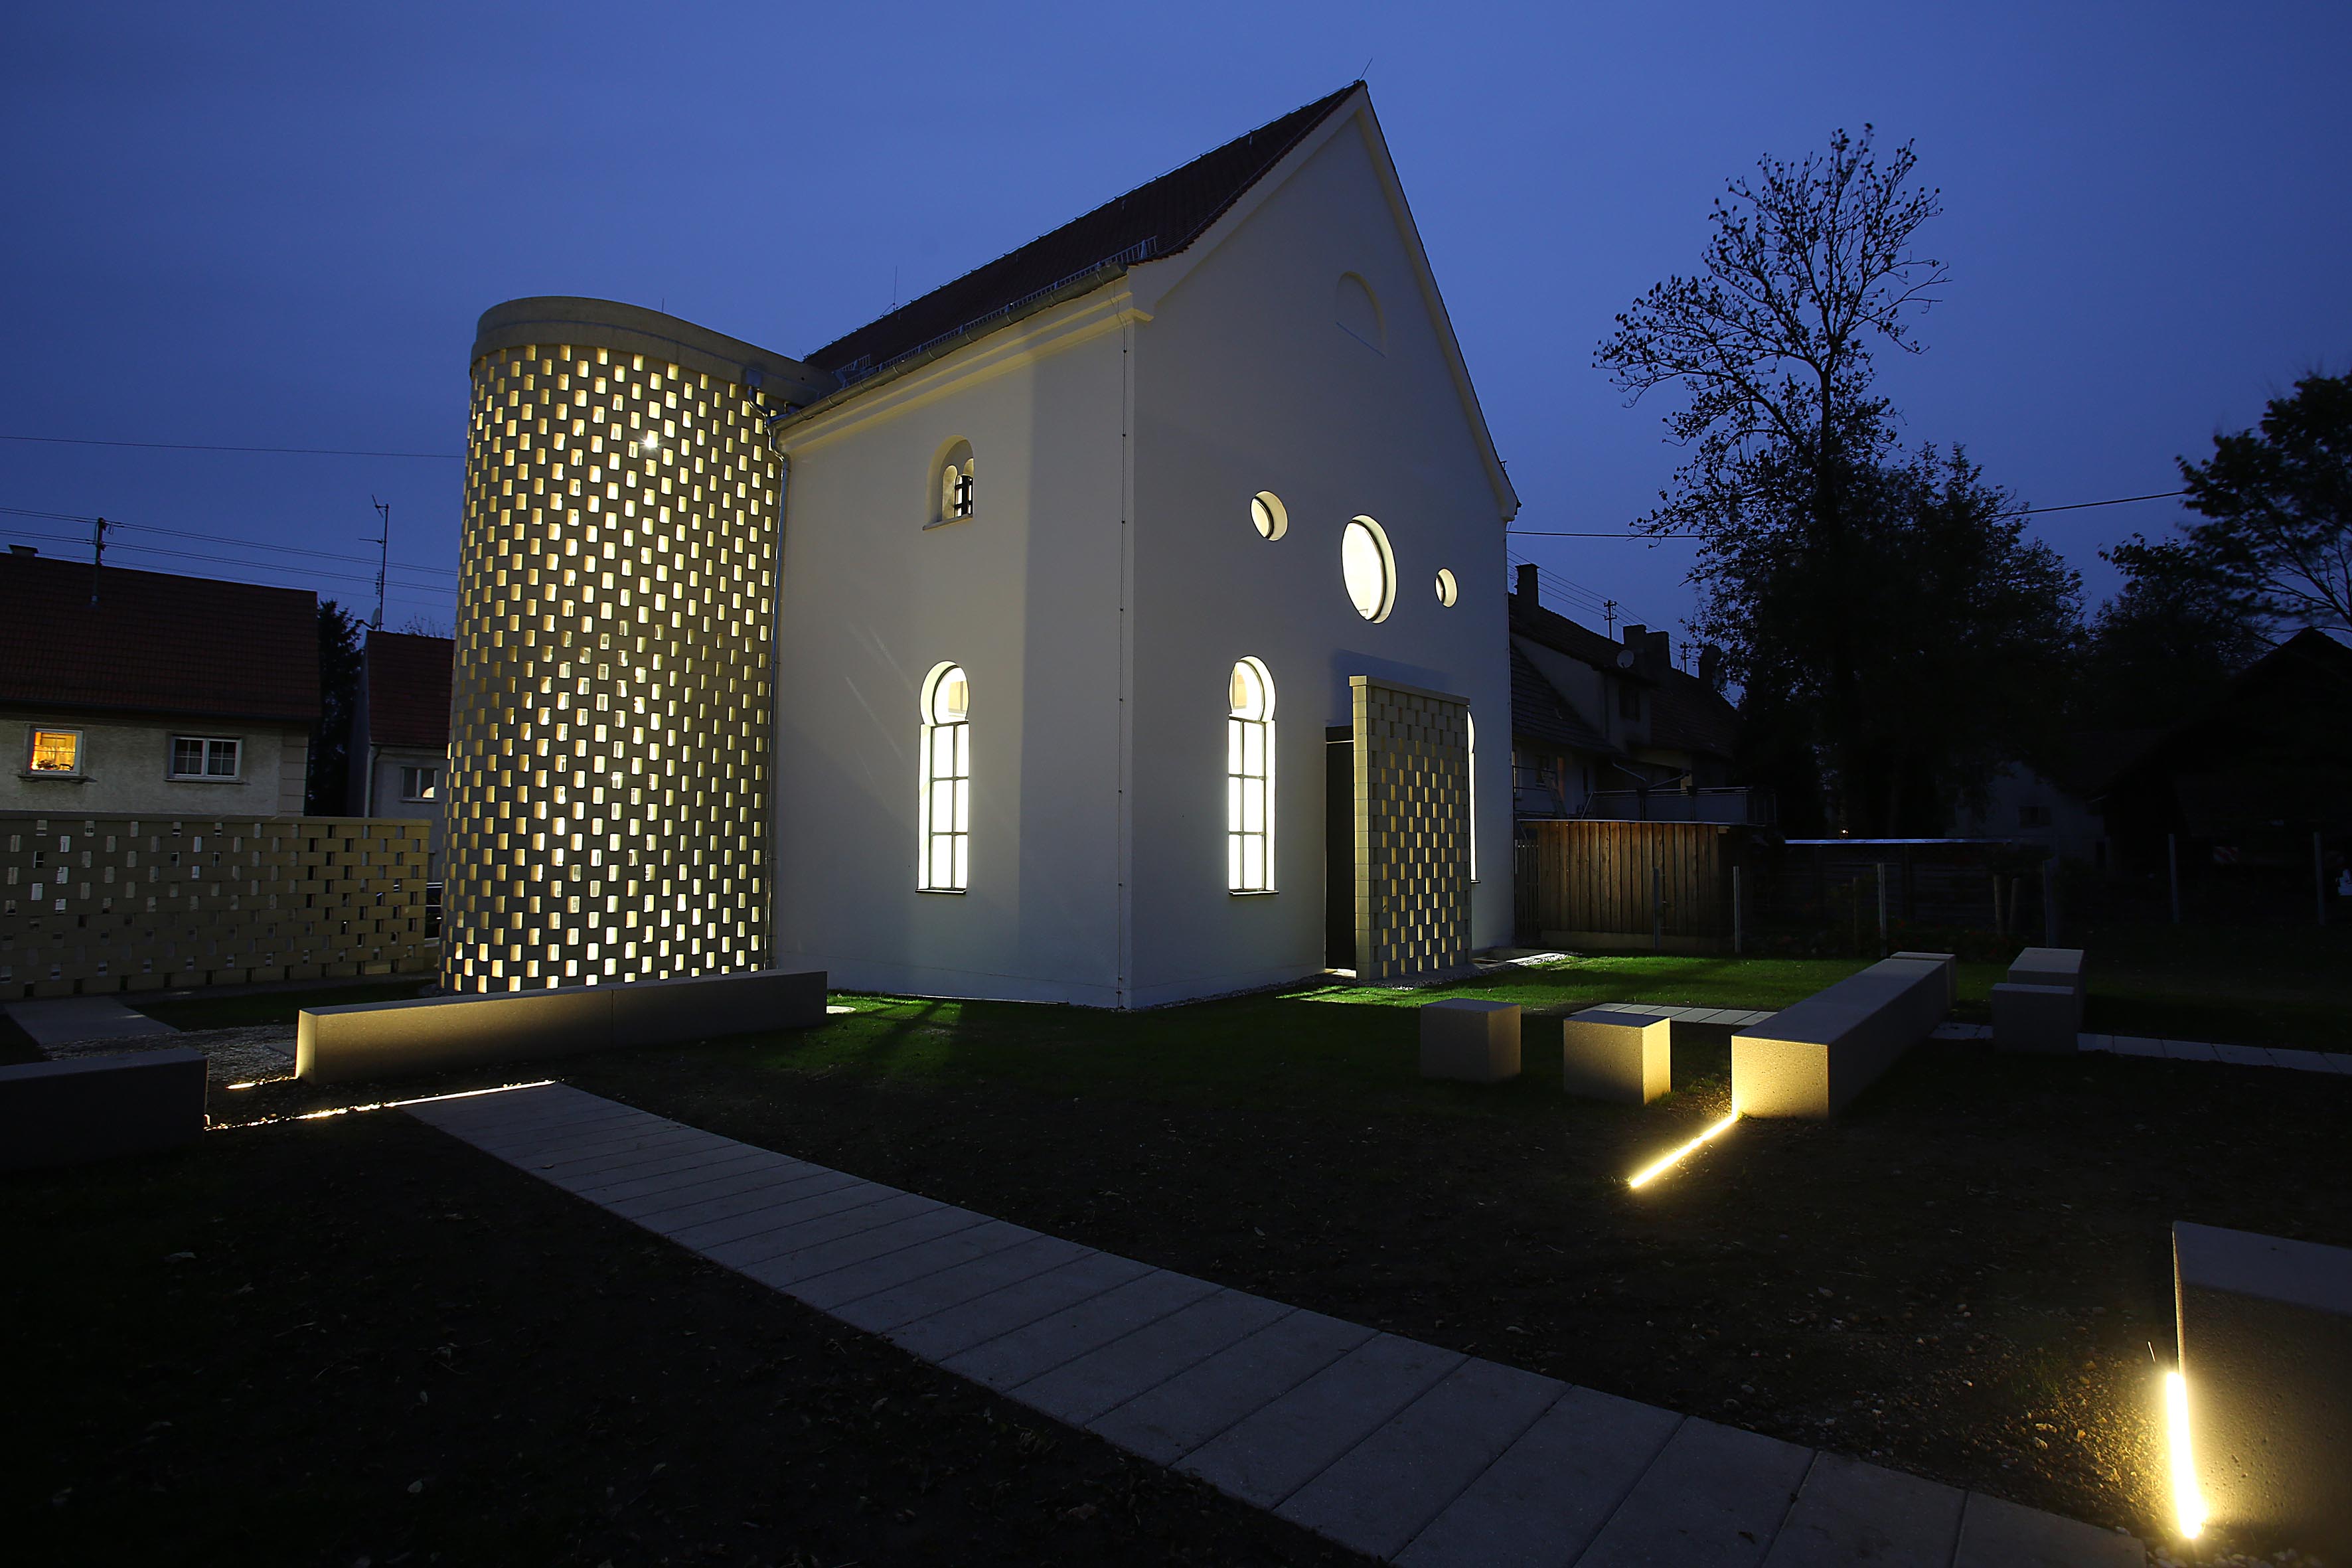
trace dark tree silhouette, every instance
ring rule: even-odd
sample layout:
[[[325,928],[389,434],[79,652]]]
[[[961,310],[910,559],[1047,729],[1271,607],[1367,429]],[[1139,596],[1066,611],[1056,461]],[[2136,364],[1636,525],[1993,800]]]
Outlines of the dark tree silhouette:
[[[320,602],[317,619],[320,680],[320,718],[310,752],[306,791],[306,812],[313,816],[343,816],[347,811],[351,731],[358,702],[362,666],[361,621],[331,599]]]
[[[2188,530],[2188,542],[2221,582],[2272,616],[2323,628],[2352,630],[2352,375],[2329,377],[2314,374],[2297,382],[2293,396],[2270,400],[2257,429],[2217,437],[2213,456],[2201,464],[2179,460],[2189,508],[2204,519]]]

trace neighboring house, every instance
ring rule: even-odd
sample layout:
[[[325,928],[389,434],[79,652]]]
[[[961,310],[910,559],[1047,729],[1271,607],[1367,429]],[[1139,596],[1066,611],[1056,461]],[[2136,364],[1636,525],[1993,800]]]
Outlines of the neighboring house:
[[[347,811],[353,816],[425,820],[431,824],[429,883],[441,882],[443,783],[447,765],[453,638],[378,631],[368,633],[348,752],[351,760]]]
[[[844,987],[1141,1006],[1282,982],[1333,965],[1387,979],[1437,973],[1512,935],[1504,526],[1517,510],[1366,90],[1360,83],[1273,121],[796,361],[654,311],[578,299],[519,300],[486,313],[477,340],[452,733],[446,984],[497,990],[781,964],[824,968]]]
[[[43,558],[18,545],[0,560],[0,739],[15,752],[0,790],[0,809],[53,816],[198,818],[297,816],[302,813],[310,735],[320,712],[315,595],[308,592]]]
[[[1745,822],[1769,822],[1769,803],[1756,793],[1730,786],[1730,763],[1737,739],[1737,713],[1717,689],[1714,649],[1703,650],[1700,676],[1675,668],[1669,634],[1630,624],[1618,642],[1539,605],[1537,567],[1521,564],[1509,602],[1513,717],[1513,811],[1518,821],[1565,818]]]
[[[2078,861],[2103,871],[2110,868],[2112,852],[2103,805],[2110,783],[2162,735],[2158,731],[2079,731],[2065,738],[2061,753],[2041,768],[2021,763],[2006,765],[1992,778],[1981,806],[1963,805],[1955,815],[1954,832],[1959,837],[1998,839],[2042,847],[2057,858]]]

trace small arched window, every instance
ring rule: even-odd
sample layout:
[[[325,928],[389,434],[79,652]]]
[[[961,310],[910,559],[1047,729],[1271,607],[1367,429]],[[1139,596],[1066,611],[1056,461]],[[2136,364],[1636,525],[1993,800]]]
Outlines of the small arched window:
[[[1254,657],[1235,662],[1229,674],[1228,748],[1228,890],[1238,893],[1271,891],[1275,689],[1265,665]]]
[[[962,667],[949,663],[935,667],[922,691],[922,774],[920,808],[919,886],[922,890],[961,892],[968,889],[971,800],[971,741],[969,679]]]
[[[1385,353],[1384,323],[1377,298],[1365,279],[1354,272],[1343,273],[1335,287],[1335,316],[1339,328],[1377,353]]]
[[[960,440],[950,446],[940,462],[935,486],[936,510],[932,526],[969,519],[974,515],[975,501],[973,453],[970,442]]]
[[[1279,498],[1270,491],[1260,491],[1250,501],[1250,515],[1253,527],[1261,537],[1269,541],[1280,540],[1286,531],[1287,523],[1286,510]]]
[[[1392,607],[1394,593],[1394,560],[1385,532],[1375,520],[1360,515],[1349,522],[1343,534],[1341,552],[1343,579],[1349,597],[1361,617],[1371,622],[1384,621]]]

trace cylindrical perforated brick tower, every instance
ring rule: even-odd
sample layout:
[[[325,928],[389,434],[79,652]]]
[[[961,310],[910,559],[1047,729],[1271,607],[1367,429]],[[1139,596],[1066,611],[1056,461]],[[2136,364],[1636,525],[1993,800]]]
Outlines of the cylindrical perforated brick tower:
[[[740,971],[762,966],[770,952],[768,826],[780,479],[766,420],[788,400],[805,401],[806,371],[791,361],[656,312],[582,299],[531,299],[486,313],[474,349],[457,605],[446,846],[443,984],[457,992],[505,991]]]

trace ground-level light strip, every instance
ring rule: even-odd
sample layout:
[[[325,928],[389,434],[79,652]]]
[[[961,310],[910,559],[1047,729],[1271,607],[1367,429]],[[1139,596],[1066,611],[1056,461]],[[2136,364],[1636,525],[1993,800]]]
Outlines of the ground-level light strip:
[[[2208,1514],[2197,1479],[2190,1439],[2186,1381],[2179,1370],[2166,1372],[2163,1385],[2174,1507],[2180,1532],[2185,1539],[2195,1540],[2200,1533]]]
[[[211,1131],[247,1129],[287,1122],[329,1119],[352,1113],[373,1111],[509,1092],[520,1089],[549,1086],[557,1080],[544,1079],[499,1085],[483,1089],[384,1101],[331,1108],[295,1115],[261,1118],[253,1121],[211,1124],[205,1131]]]
[[[1741,1112],[1735,1107],[1731,1111],[1684,1144],[1675,1149],[1628,1178],[1628,1188],[1638,1189],[1673,1167],[1696,1150],[1728,1131],[1740,1118]]]

